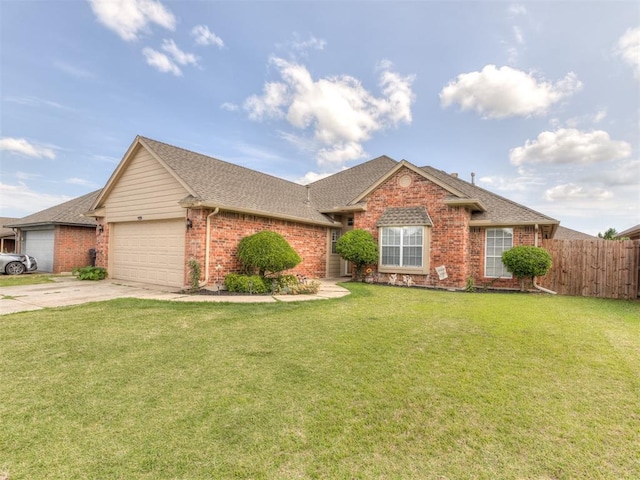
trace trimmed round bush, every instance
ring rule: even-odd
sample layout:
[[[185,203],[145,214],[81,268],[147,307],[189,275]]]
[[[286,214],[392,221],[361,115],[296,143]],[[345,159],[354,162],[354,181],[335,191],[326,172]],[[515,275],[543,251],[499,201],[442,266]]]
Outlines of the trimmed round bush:
[[[344,259],[353,263],[356,267],[356,277],[361,278],[362,274],[362,270],[365,265],[377,263],[378,259],[378,246],[372,235],[367,231],[360,229],[355,229],[348,232],[339,238],[336,244],[336,252]]]
[[[266,230],[246,237],[241,240],[238,246],[238,258],[248,270],[258,270],[260,276],[264,277],[268,274],[276,274],[282,271],[293,268],[301,262],[301,258],[293,248],[289,244],[284,237],[276,232]]]
[[[502,253],[502,261],[509,272],[519,279],[536,277],[546,275],[552,266],[552,258],[548,251],[541,247],[529,246],[516,246]]]

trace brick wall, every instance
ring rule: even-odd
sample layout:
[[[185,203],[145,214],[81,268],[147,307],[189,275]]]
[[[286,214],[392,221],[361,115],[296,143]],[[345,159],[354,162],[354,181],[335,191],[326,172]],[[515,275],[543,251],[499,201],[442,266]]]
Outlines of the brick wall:
[[[219,272],[221,282],[228,273],[241,271],[241,266],[237,259],[237,246],[242,238],[264,230],[274,231],[282,235],[302,258],[302,262],[288,273],[299,274],[312,278],[323,278],[326,274],[327,242],[327,228],[282,220],[230,212],[221,212],[211,217],[210,267],[209,284],[216,284],[218,272],[216,266],[221,265]],[[206,218],[212,210],[190,209],[188,214],[193,226],[187,233],[185,257],[187,262],[191,259],[195,259],[202,265],[202,278],[204,278],[206,244]]]
[[[471,253],[470,257],[471,261],[470,276],[474,279],[475,286],[479,287],[500,288],[519,288],[519,281],[515,278],[510,279],[504,278],[490,278],[484,276],[485,250],[485,246],[486,228],[472,228],[470,231],[470,245]],[[513,229],[513,246],[528,245],[534,245],[535,241],[535,230],[534,226],[514,226]],[[542,238],[541,230],[539,233],[539,243]]]
[[[465,285],[469,266],[469,232],[468,223],[471,215],[467,209],[460,207],[451,207],[444,204],[445,199],[451,195],[449,192],[410,169],[403,168],[372,192],[367,198],[367,211],[355,213],[354,227],[368,230],[378,242],[377,221],[387,208],[398,207],[424,206],[432,219],[433,227],[429,229],[431,238],[429,246],[429,275],[410,275],[417,285],[427,286],[458,287]],[[448,278],[441,281],[435,271],[435,267],[442,265],[446,266]],[[406,187],[406,180],[400,180],[408,176],[412,180]]]
[[[96,248],[96,231],[95,227],[85,227],[65,226],[59,225],[55,227],[54,238],[54,250],[53,273],[71,272],[74,267],[84,267],[90,265],[90,260],[89,249]]]

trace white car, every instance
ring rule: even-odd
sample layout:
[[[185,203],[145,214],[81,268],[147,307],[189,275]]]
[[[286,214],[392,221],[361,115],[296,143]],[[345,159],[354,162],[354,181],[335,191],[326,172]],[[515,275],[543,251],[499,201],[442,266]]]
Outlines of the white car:
[[[19,275],[29,271],[33,271],[37,270],[37,262],[35,258],[27,255],[19,254],[0,253],[0,272],[10,275]]]

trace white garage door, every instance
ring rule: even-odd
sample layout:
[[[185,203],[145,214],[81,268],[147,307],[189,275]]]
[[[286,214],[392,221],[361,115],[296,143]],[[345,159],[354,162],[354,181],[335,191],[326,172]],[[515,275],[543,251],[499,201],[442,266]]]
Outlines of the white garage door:
[[[109,250],[111,269],[109,276],[115,279],[127,280],[176,287],[184,287],[184,268],[185,226],[184,219],[164,221],[116,223],[111,225],[112,232],[111,243]]]
[[[23,231],[24,245],[22,252],[35,257],[38,263],[38,271],[45,272],[53,272],[54,242],[54,229],[50,230],[41,230]]]

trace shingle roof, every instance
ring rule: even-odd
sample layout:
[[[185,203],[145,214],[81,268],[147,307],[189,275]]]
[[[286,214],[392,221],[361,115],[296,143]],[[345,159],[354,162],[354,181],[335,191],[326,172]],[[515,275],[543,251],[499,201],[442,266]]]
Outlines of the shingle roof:
[[[357,208],[356,200],[367,194],[367,190],[398,168],[399,162],[387,156],[382,156],[340,172],[305,186],[214,158],[144,137],[136,137],[137,141],[159,158],[188,189],[192,194],[184,199],[185,204],[192,203],[218,207],[225,209],[331,225],[333,221],[326,213]],[[479,223],[506,225],[535,224],[558,225],[557,220],[432,167],[416,167],[406,162],[409,167],[421,172],[452,191],[450,200],[471,200],[487,211],[473,211],[471,220]]]
[[[101,191],[101,189],[88,194],[22,218],[5,226],[11,227],[21,227],[52,224],[64,225],[95,226],[96,222],[95,218],[82,216],[89,210]]]
[[[590,240],[597,239],[597,237],[565,227],[559,226],[553,238],[556,240]]]
[[[317,209],[307,199],[310,192],[305,186],[207,156],[143,137],[139,137],[143,144],[164,161],[167,166],[187,185],[196,193],[192,201],[200,201],[223,208],[290,217],[320,223],[333,224],[332,220]]]
[[[398,162],[387,156],[381,156],[374,159],[335,174],[310,184],[312,201],[320,211],[329,211],[335,208],[343,207],[348,205],[363,192],[393,168]]]
[[[384,226],[402,226],[419,225],[434,226],[425,207],[401,207],[399,208],[387,208],[383,213],[377,223],[377,227]]]
[[[634,237],[639,235],[640,233],[640,224],[638,224],[617,234],[617,237]]]
[[[495,194],[475,185],[453,176],[441,170],[436,169],[432,167],[426,166],[420,168],[428,174],[433,176],[443,183],[448,185],[466,195],[471,199],[478,199],[487,210],[483,212],[473,212],[471,219],[473,221],[485,221],[489,223],[502,224],[532,224],[536,223],[547,224],[558,224],[559,221],[515,202]]]
[[[10,228],[4,226],[7,225],[19,220],[18,218],[8,217],[0,217],[0,237],[11,237],[15,235],[15,232]]]

